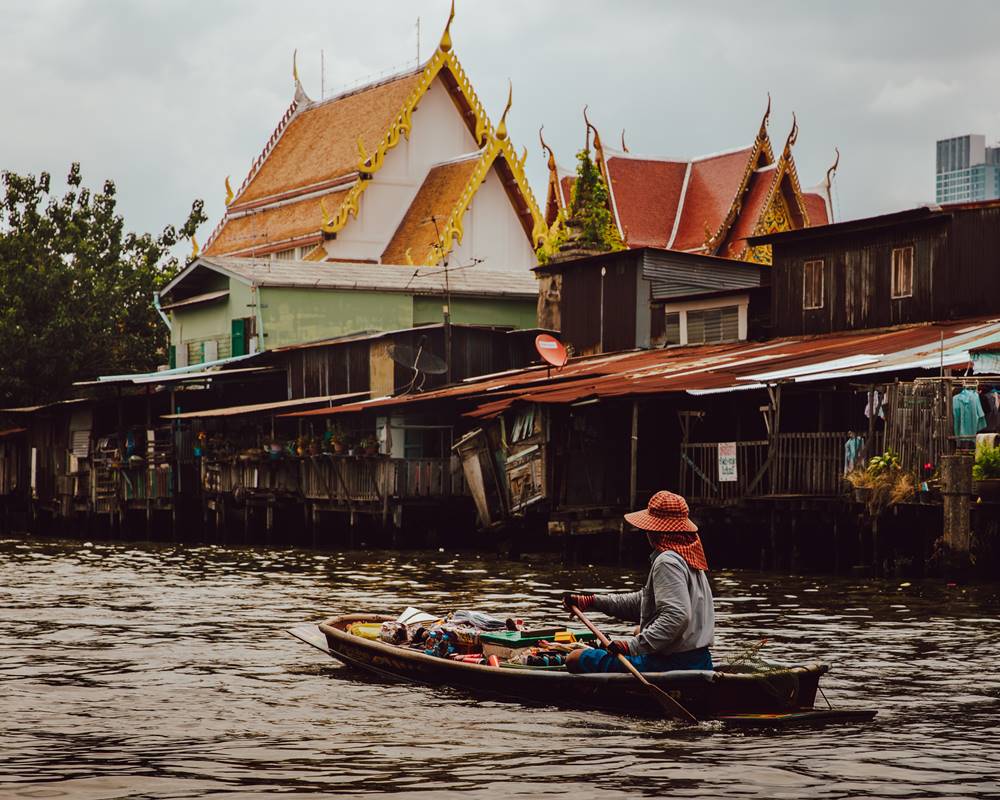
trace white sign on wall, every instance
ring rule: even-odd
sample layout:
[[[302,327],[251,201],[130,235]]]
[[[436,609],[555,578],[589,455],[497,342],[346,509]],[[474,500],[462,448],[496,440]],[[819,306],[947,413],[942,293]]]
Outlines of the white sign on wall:
[[[718,473],[720,482],[735,482],[738,478],[737,473],[736,442],[725,442],[718,444]]]

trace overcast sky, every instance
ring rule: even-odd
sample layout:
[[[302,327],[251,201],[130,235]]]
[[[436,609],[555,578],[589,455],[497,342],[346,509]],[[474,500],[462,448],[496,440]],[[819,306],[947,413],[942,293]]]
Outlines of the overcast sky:
[[[459,0],[453,32],[455,50],[495,123],[503,107],[508,76],[513,81],[514,102],[508,125],[516,147],[529,146],[529,174],[540,203],[544,200],[544,163],[536,140],[539,124],[562,162],[570,167],[583,139],[582,106],[589,102],[591,117],[608,143],[618,142],[623,126],[631,152],[691,157],[751,143],[770,90],[773,100],[770,135],[780,149],[796,111],[801,129],[795,153],[803,185],[819,183],[838,145],[843,156],[835,184],[836,215],[843,219],[900,209],[934,199],[934,140],[968,132],[985,133],[988,143],[1000,139],[1000,100],[995,87],[1000,70],[1000,3],[880,2],[640,2],[636,0],[505,0],[498,2]],[[325,51],[326,92],[416,62],[416,19],[421,18],[422,58],[436,46],[447,14],[447,0],[385,0],[302,2],[91,0],[7,0],[0,32],[0,169],[65,174],[70,161],[81,161],[86,183],[97,188],[105,178],[114,178],[129,229],[155,231],[184,219],[193,197],[204,197],[210,220],[198,234],[202,243],[222,212],[226,174],[237,186],[292,99],[291,52],[298,48],[300,77],[314,99],[321,95],[320,50]]]

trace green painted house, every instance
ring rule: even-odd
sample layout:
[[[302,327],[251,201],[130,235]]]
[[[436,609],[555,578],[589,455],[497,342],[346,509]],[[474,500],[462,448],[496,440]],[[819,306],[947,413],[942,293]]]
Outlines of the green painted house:
[[[171,367],[184,366],[366,331],[389,331],[442,322],[444,303],[448,303],[453,324],[501,326],[519,329],[536,327],[537,279],[529,272],[483,269],[478,266],[457,268],[411,267],[389,265],[211,257],[198,258],[159,293],[158,301],[171,326]]]

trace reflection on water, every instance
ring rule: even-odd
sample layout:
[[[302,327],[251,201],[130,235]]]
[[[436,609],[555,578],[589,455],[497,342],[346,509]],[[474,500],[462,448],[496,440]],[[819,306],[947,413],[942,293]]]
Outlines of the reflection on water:
[[[664,722],[483,701],[458,693],[368,679],[281,633],[284,627],[339,611],[469,607],[512,613],[537,621],[562,618],[557,599],[565,588],[609,589],[634,587],[644,576],[623,568],[558,566],[548,557],[517,564],[448,553],[331,553],[0,540],[0,797],[149,798],[312,796],[461,791],[472,795],[604,797],[627,793],[660,797],[1000,797],[1000,636],[996,587],[950,587],[937,583],[870,582],[738,572],[716,573],[719,655],[768,637],[764,654],[784,660],[824,659],[835,665],[822,684],[834,705],[879,708],[875,723],[773,732],[730,732],[711,724],[683,730]]]

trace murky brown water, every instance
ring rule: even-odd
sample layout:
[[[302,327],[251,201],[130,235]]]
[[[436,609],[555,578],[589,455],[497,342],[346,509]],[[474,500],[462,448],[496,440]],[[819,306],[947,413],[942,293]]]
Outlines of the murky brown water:
[[[321,554],[317,552],[6,540],[0,551],[0,797],[145,798],[336,796],[379,794],[614,797],[623,795],[762,798],[1000,797],[1000,628],[997,587],[950,588],[936,583],[875,582],[717,572],[718,655],[769,636],[765,655],[790,660],[818,657],[835,664],[823,685],[834,705],[880,708],[876,723],[779,732],[730,732],[709,724],[682,731],[669,723],[477,700],[458,693],[375,681],[282,634],[283,627],[340,610],[467,607],[516,611],[537,621],[559,617],[556,599],[564,587],[627,588],[643,579],[641,573],[613,568],[561,568],[550,558],[517,564],[437,552]]]

